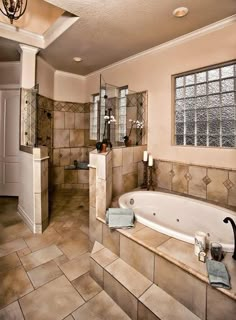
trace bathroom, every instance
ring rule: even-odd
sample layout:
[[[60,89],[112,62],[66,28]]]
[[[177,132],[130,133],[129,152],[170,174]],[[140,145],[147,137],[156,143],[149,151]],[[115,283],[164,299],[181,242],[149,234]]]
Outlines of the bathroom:
[[[73,235],[66,245],[59,245],[60,250],[67,252],[70,261],[59,261],[62,265],[79,258],[68,249],[74,236],[83,257],[87,251],[81,244],[88,240],[91,255],[89,271],[93,278],[125,313],[113,319],[166,319],[167,314],[160,315],[149,299],[144,293],[150,287],[154,292],[154,296],[158,296],[160,287],[177,301],[176,309],[180,305],[185,308],[179,319],[233,319],[236,312],[236,265],[229,252],[224,260],[231,277],[232,290],[214,289],[209,286],[206,270],[206,264],[198,261],[191,245],[154,231],[137,223],[136,229],[111,231],[104,222],[105,210],[111,206],[117,206],[117,200],[123,194],[140,187],[143,182],[143,152],[147,150],[154,160],[152,172],[154,188],[165,192],[179,195],[233,210],[234,216],[236,205],[236,154],[235,147],[175,145],[175,76],[180,77],[226,63],[235,60],[235,43],[234,36],[236,27],[235,16],[211,25],[187,34],[141,53],[82,75],[67,71],[61,71],[37,53],[22,47],[23,56],[28,54],[27,63],[14,79],[1,78],[0,87],[1,92],[7,89],[7,85],[29,89],[38,83],[39,106],[43,111],[49,127],[38,136],[45,134],[48,150],[42,149],[40,155],[32,155],[21,150],[19,157],[21,169],[19,193],[19,200],[21,216],[34,232],[48,232],[51,236],[42,241],[49,246],[51,237],[57,239],[48,222],[50,211],[48,196],[54,191],[56,196],[50,198],[50,206],[54,207],[53,200],[62,210],[69,210],[66,206],[72,199],[75,211],[79,205],[85,209],[86,213],[81,220],[89,220],[89,227],[84,224],[80,226],[88,238],[83,235],[76,238],[74,227],[72,227],[73,218],[64,221],[65,228],[60,226],[60,217],[57,217],[58,229],[61,233],[72,229]],[[146,92],[147,98],[145,125],[145,134],[141,145],[113,145],[113,149],[105,153],[98,153],[95,147],[96,140],[89,140],[91,125],[91,109],[93,98],[100,90],[100,74],[106,82],[120,88],[126,87],[135,92]],[[143,289],[137,293],[122,275],[116,274],[115,262],[120,270],[137,272]],[[55,319],[80,319],[86,313],[82,309],[90,302],[74,304],[63,317],[59,314]],[[14,299],[0,307],[4,320],[5,308],[19,300],[25,319],[33,319],[25,313],[27,309],[24,299],[42,286]],[[69,169],[76,161],[89,164],[87,170]],[[32,177],[39,175],[44,183],[35,186]],[[233,232],[231,225],[225,225],[232,240]],[[35,59],[36,70],[30,59],[33,55]],[[132,269],[125,267],[120,260],[124,260]],[[67,265],[60,269],[67,275]],[[6,68],[6,63],[1,62],[0,66]],[[29,73],[35,80],[29,81]],[[40,158],[41,168],[37,167]]]

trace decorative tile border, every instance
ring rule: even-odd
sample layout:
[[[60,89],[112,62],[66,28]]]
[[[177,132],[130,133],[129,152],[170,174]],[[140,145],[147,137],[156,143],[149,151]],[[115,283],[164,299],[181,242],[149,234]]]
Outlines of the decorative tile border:
[[[193,165],[155,159],[155,187],[182,194],[193,196],[202,199],[208,200],[220,205],[233,207],[233,209],[236,209],[236,185],[235,181],[236,177],[236,170]]]

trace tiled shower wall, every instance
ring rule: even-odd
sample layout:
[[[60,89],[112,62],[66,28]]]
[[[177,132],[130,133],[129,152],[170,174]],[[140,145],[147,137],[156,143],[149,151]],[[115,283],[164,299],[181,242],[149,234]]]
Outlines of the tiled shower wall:
[[[236,170],[232,170],[219,168],[200,166],[167,161],[159,160],[155,160],[155,181],[156,187],[179,193],[193,196],[210,201],[216,202],[221,205],[227,205],[236,207]]]
[[[40,112],[39,124],[38,128],[40,137],[39,144],[45,145],[49,148],[50,164],[50,189],[59,189],[64,188],[69,189],[73,188],[88,189],[88,170],[65,170],[65,166],[73,164],[74,160],[77,160],[81,162],[89,162],[89,152],[94,149],[94,142],[89,140],[89,119],[90,103],[77,103],[54,101],[48,98],[39,95],[38,99]],[[49,120],[51,114],[51,119]]]

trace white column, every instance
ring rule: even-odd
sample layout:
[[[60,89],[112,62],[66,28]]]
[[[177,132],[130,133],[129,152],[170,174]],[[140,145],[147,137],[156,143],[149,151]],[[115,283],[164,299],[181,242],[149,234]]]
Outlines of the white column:
[[[21,87],[25,89],[29,89],[33,87],[35,85],[36,73],[36,56],[39,50],[38,48],[22,44],[19,45],[20,48],[21,58]]]

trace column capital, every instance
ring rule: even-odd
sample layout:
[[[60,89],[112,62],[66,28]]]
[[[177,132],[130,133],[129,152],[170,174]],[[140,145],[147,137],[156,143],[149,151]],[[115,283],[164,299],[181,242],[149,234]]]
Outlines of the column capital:
[[[31,53],[36,55],[39,51],[40,49],[36,47],[31,46],[23,44],[19,44],[19,52],[21,53],[28,52],[26,53]]]

